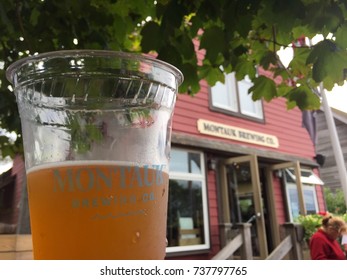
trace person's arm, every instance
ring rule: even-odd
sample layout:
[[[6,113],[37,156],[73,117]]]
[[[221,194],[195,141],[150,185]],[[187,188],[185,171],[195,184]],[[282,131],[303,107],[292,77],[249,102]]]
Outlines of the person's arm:
[[[327,260],[327,245],[324,239],[313,237],[312,238],[310,242],[310,251],[311,259],[314,260]]]
[[[347,234],[343,234],[342,237],[341,243],[343,247],[345,252],[347,252]]]

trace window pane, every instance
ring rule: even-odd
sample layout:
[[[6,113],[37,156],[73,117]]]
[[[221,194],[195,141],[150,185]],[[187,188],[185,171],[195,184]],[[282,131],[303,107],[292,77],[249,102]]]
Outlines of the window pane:
[[[303,190],[305,205],[306,210],[307,214],[310,214],[317,213],[316,193],[315,192],[314,188],[306,185],[304,187],[303,185]],[[296,187],[297,186],[290,186],[292,187],[288,187],[289,203],[289,207],[290,205],[289,211],[291,211],[292,219],[295,220],[295,218],[299,216],[300,212],[298,194]]]
[[[201,174],[201,165],[200,154],[196,153],[178,150],[173,149],[171,150],[170,167],[170,171],[177,172],[192,173],[197,174]]]
[[[297,190],[295,189],[290,188],[288,191],[289,191],[289,197],[290,209],[289,209],[291,212],[293,220],[297,217],[298,217],[300,212],[299,205]]]
[[[227,89],[225,85],[220,82],[217,82],[215,86],[212,87],[212,99],[213,105],[217,107],[222,106],[224,106],[228,105],[229,101],[228,103]]]
[[[252,100],[252,95],[248,93],[248,91],[253,85],[251,81],[248,77],[245,77],[245,79],[238,82],[239,95],[240,101],[241,113],[250,116],[260,118],[264,117],[263,116],[262,111],[261,100],[255,101]]]
[[[211,88],[211,93],[212,103],[214,107],[218,107],[219,108],[236,112],[238,111],[237,99],[236,86],[235,76],[233,72],[229,74],[225,75],[225,83],[217,82],[216,85]]]
[[[169,194],[167,238],[169,247],[178,246],[183,246],[203,244],[205,243],[203,233],[204,226],[203,213],[202,187],[202,183],[198,181],[174,180],[170,179],[169,186]]]
[[[315,200],[315,193],[314,191],[309,189],[305,189],[304,192],[305,205],[306,207],[307,213],[317,213],[316,205]]]

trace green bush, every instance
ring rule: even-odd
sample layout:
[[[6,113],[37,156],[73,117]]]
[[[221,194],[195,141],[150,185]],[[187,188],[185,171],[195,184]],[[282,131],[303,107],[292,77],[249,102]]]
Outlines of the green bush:
[[[301,224],[304,228],[304,239],[307,243],[311,237],[317,230],[322,224],[322,220],[323,216],[319,214],[310,214],[312,215],[307,215],[305,216],[301,215],[296,218],[296,222]]]
[[[329,214],[329,212],[325,213],[322,213],[306,215],[306,216],[301,215],[296,218],[295,221],[296,222],[300,224],[304,227],[304,239],[307,243],[308,242],[313,234],[317,231],[320,226],[321,228],[323,216],[325,216],[325,214]],[[342,215],[331,214],[331,215],[337,217],[341,217],[343,220],[347,222],[347,214],[345,213]]]
[[[346,205],[343,192],[342,189],[338,189],[334,192],[332,192],[330,188],[326,187],[324,187],[324,192],[327,209],[330,213],[334,213],[338,215],[342,215],[346,213]]]

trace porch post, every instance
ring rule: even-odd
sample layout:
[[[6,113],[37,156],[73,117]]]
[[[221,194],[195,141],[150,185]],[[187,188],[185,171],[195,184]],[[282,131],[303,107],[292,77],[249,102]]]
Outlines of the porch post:
[[[289,253],[290,255],[290,259],[299,260],[303,260],[302,243],[304,234],[303,233],[303,228],[301,225],[292,223],[284,223],[283,226],[285,230],[286,236],[289,235],[291,236],[292,244],[292,248]]]
[[[306,209],[304,196],[302,183],[301,178],[301,170],[300,163],[298,160],[295,164],[294,169],[295,173],[297,190],[298,194],[299,205],[300,213],[301,215],[305,215],[307,214]]]
[[[253,259],[252,254],[252,248],[251,233],[250,229],[252,225],[253,224],[247,223],[238,223],[237,226],[240,230],[243,240],[242,246],[240,247],[241,259],[244,260],[249,260]]]
[[[220,230],[221,246],[224,247],[230,240],[230,232],[232,225],[231,223],[230,212],[229,196],[228,192],[227,171],[226,166],[222,163],[224,162],[220,162],[218,168],[219,166],[219,177],[221,181],[220,196],[219,198],[221,202],[221,209]]]

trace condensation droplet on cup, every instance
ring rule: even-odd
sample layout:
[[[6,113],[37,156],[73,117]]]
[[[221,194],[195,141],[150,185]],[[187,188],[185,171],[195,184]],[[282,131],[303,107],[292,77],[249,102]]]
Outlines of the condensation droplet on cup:
[[[140,238],[140,231],[139,233],[138,231],[134,233],[132,239],[132,243],[134,243],[134,244],[138,242]]]

